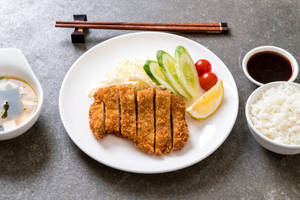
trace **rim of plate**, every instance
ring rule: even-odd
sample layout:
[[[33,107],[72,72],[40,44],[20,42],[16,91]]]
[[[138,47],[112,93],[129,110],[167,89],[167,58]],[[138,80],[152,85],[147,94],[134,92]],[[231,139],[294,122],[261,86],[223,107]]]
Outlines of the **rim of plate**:
[[[68,135],[78,148],[90,157],[99,162],[105,165],[119,170],[133,173],[146,174],[156,174],[170,172],[175,171],[186,168],[200,162],[205,159],[218,149],[225,141],[228,137],[232,130],[237,118],[239,105],[239,96],[237,86],[232,74],[222,60],[210,50],[206,47],[197,42],[182,36],[164,32],[142,31],[143,32],[138,32],[125,34],[114,37],[99,43],[88,50],[84,53],[74,62],[65,75],[64,79],[61,86],[59,94],[59,111],[61,120],[66,131]],[[67,80],[71,72],[80,60],[88,54],[93,51],[100,46],[110,42],[117,39],[129,37],[137,35],[154,35],[152,34],[162,35],[166,35],[187,41],[193,43],[198,46],[213,54],[213,57],[220,60],[225,66],[229,72],[230,79],[232,79],[234,84],[234,91],[237,95],[236,96],[237,105],[236,103],[235,109],[233,113],[234,115],[234,119],[231,123],[228,132],[224,138],[223,138],[219,144],[218,144],[204,155],[197,159],[192,162],[179,166],[171,167],[167,169],[160,170],[154,171],[142,171],[127,169],[118,166],[112,165],[110,163],[103,161],[99,159],[95,156],[88,153],[85,149],[81,148],[80,144],[73,138],[72,134],[70,134],[63,117],[62,108],[62,94]]]

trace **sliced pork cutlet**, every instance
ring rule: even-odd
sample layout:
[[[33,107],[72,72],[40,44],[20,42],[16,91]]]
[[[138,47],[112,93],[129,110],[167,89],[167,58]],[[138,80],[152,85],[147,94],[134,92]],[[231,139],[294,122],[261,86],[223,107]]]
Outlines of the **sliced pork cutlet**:
[[[136,113],[135,92],[135,88],[130,86],[123,86],[119,87],[119,96],[120,102],[119,100],[120,106],[120,116],[121,132],[122,136],[123,136],[135,142],[136,138]]]
[[[94,97],[94,101],[95,103],[99,103],[103,102],[104,89],[106,88],[100,88],[98,89],[97,90],[94,94],[93,97]]]
[[[105,110],[103,102],[99,103],[95,103],[91,104],[89,112],[89,124],[93,134],[96,139],[103,139],[105,135],[104,126],[104,122]]]
[[[137,116],[138,126],[137,135],[136,146],[144,152],[151,154],[155,153],[154,152],[154,136],[155,132],[154,127],[154,104],[153,100],[154,98],[154,92],[153,88],[146,88],[148,89],[141,90],[137,92]]]
[[[155,154],[160,155],[171,152],[172,143],[171,128],[171,110],[171,95],[170,91],[166,90],[156,89],[155,106],[155,121],[156,125],[155,144]]]
[[[121,136],[120,130],[119,127],[119,111],[118,92],[118,87],[116,86],[109,86],[111,87],[107,87],[103,88],[103,101],[105,105],[105,133],[111,134],[115,134],[117,136]]]
[[[93,134],[96,139],[100,139],[104,138],[105,134],[104,126],[105,114],[105,106],[103,102],[102,103],[103,97],[103,88],[99,88],[94,94],[94,102],[95,103],[91,104],[89,111],[89,122],[90,128]]]
[[[172,117],[173,137],[173,150],[179,150],[183,148],[189,137],[187,123],[186,125],[185,114],[185,104],[184,100],[180,97],[174,94],[172,94],[171,97],[171,107]]]

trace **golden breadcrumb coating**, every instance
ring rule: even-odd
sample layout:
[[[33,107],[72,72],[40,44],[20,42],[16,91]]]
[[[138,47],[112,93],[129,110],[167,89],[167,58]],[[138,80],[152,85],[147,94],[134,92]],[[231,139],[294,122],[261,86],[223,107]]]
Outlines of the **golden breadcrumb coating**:
[[[171,97],[171,93],[167,90],[156,89],[156,94],[155,100],[156,106],[155,112],[156,118],[156,126],[155,147],[155,154],[160,155],[165,153],[169,153],[171,150],[172,139],[171,136],[171,126],[170,115]]]
[[[172,120],[173,124],[173,150],[179,150],[183,148],[189,137],[187,123],[186,125],[185,114],[185,103],[182,98],[174,94],[172,94],[171,99]]]
[[[121,136],[119,128],[119,112],[118,97],[117,90],[118,92],[118,87],[116,86],[112,86],[104,88],[103,89],[103,102],[104,100],[106,114],[104,115],[106,116],[105,123],[105,132],[108,134],[114,134],[117,136]]]
[[[97,139],[101,139],[104,138],[105,134],[104,127],[104,106],[103,102],[99,103],[95,103],[91,104],[89,112],[89,120],[90,118],[89,124],[93,134]]]
[[[135,95],[135,89],[134,87],[126,86],[121,86],[119,89],[120,106],[121,112],[121,135],[133,141],[137,140],[136,139],[136,114]]]
[[[106,88],[99,88],[94,94],[94,102],[100,103],[103,102],[104,89]]]
[[[89,124],[93,134],[96,139],[100,139],[104,138],[106,134],[113,134],[117,136],[127,138],[135,143],[137,148],[149,154],[161,155],[166,154],[173,150],[179,150],[183,148],[189,138],[188,129],[185,118],[185,103],[183,99],[167,90],[150,88],[136,91],[135,87],[123,85],[125,86],[114,86],[99,88],[94,94],[94,103],[91,104],[89,111]]]
[[[154,117],[153,102],[153,98],[154,92],[153,88],[146,88],[148,89],[141,90],[137,92],[137,105],[138,109],[137,113],[138,117],[138,126],[137,137],[136,146],[144,152],[151,154],[155,153],[154,152]]]

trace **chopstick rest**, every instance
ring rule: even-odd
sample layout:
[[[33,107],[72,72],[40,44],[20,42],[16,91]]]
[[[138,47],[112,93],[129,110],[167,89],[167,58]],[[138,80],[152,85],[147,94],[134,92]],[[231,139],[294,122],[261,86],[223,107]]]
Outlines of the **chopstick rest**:
[[[85,43],[85,31],[88,29],[80,28],[75,28],[74,32],[71,35],[71,39],[72,43]],[[73,15],[74,22],[75,21],[87,21],[87,15],[83,14],[76,14],[78,15]]]

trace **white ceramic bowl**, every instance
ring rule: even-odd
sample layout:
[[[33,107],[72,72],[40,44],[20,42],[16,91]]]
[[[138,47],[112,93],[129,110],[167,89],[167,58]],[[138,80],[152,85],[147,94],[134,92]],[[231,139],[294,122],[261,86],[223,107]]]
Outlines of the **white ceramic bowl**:
[[[14,138],[26,132],[30,128],[32,127],[35,122],[36,122],[40,115],[43,102],[43,91],[41,86],[39,82],[22,52],[18,49],[14,48],[5,48],[0,50],[0,76],[8,76],[17,77],[27,81],[35,90],[37,94],[38,98],[38,104],[37,109],[30,117],[30,118],[25,121],[21,124],[15,128],[4,132],[0,132],[0,140],[6,140]]]
[[[250,113],[249,115],[250,109],[250,105],[259,97],[261,93],[267,89],[278,86],[279,85],[285,83],[291,84],[296,86],[300,88],[300,84],[288,82],[278,81],[279,82],[274,82],[266,84],[263,86],[256,89],[249,97],[246,104],[245,112],[248,125],[249,128],[252,135],[254,136],[255,140],[265,148],[273,152],[286,155],[299,154],[300,152],[300,145],[289,145],[276,142],[268,138],[255,128],[250,118]]]
[[[248,61],[251,57],[253,55],[259,52],[271,51],[274,52],[278,53],[284,56],[290,61],[292,68],[292,75],[288,82],[293,82],[297,77],[299,69],[298,64],[295,58],[287,51],[281,48],[273,46],[259,46],[261,47],[257,47],[249,51],[245,56],[242,63],[242,66],[244,73],[249,80],[255,84],[259,86],[265,85],[263,84],[265,83],[261,83],[252,78],[249,74],[247,69],[247,65]]]

